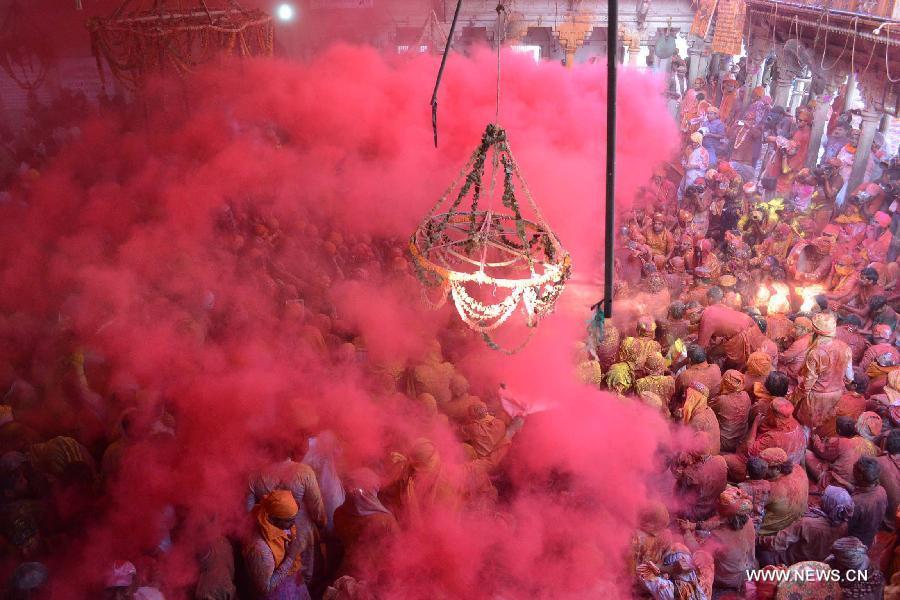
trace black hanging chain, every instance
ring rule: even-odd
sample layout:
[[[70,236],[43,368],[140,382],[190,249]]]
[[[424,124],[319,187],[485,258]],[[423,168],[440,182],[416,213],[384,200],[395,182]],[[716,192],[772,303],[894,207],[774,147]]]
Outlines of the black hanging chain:
[[[448,56],[450,51],[455,30],[462,3],[462,0],[458,0],[448,35],[448,37],[442,57],[433,92],[431,99],[432,119],[432,124],[435,148],[437,145],[438,141],[437,132],[437,106],[438,108],[437,95]]]

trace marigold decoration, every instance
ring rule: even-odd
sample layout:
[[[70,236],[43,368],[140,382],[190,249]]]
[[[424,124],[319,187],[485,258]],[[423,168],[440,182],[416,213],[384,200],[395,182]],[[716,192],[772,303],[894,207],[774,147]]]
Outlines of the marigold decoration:
[[[547,224],[532,197],[509,148],[505,130],[492,124],[487,126],[480,144],[454,183],[450,186],[421,223],[409,241],[409,250],[426,299],[433,309],[439,308],[451,297],[461,318],[472,329],[481,333],[490,347],[509,353],[517,352],[528,340],[514,350],[502,350],[489,335],[508,320],[521,305],[531,337],[538,322],[552,311],[571,273],[571,258]],[[499,170],[503,177],[502,210],[478,208],[483,191],[485,164],[491,151],[493,171],[488,189],[489,201],[493,194],[494,178]],[[517,188],[527,201],[533,215],[525,218],[517,198]],[[478,298],[497,295],[500,289],[508,294],[494,303],[485,303]],[[428,289],[440,291],[436,303],[429,300]],[[447,207],[455,189],[456,195]]]
[[[213,6],[207,0],[200,0],[192,6],[185,6],[180,1],[178,7],[169,7],[165,0],[155,0],[148,6],[149,0],[143,3],[126,0],[110,17],[90,19],[87,24],[91,37],[92,49],[101,78],[105,85],[104,62],[115,78],[131,90],[139,88],[146,77],[154,73],[173,72],[181,76],[221,54],[243,57],[272,56],[274,44],[274,28],[271,16],[258,9],[245,10],[234,0],[228,0],[224,6]]]

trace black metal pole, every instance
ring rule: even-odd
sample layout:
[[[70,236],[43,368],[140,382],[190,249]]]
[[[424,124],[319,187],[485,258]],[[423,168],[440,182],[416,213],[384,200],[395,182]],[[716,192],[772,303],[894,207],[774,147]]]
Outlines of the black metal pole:
[[[606,145],[605,201],[604,300],[604,315],[607,319],[612,317],[614,268],[615,212],[615,175],[616,117],[617,65],[618,21],[618,0],[608,0],[607,80],[607,101],[606,120],[607,124]]]
[[[448,55],[451,47],[453,36],[460,11],[462,0],[458,0],[450,28],[446,44],[437,76],[431,100],[433,134],[435,147],[437,147],[437,96]]]

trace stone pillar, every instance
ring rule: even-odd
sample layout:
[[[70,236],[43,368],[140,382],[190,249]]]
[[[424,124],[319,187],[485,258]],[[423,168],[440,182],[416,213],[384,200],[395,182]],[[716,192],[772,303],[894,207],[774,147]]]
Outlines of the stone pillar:
[[[829,110],[836,94],[837,90],[836,86],[828,85],[823,93],[816,98],[816,108],[813,114],[813,121],[810,134],[810,141],[806,163],[806,166],[812,168],[817,165],[819,153],[821,149],[822,141],[828,121]]]
[[[802,104],[810,79],[796,79],[794,87],[790,99],[788,108],[789,112],[793,112]]]
[[[882,118],[878,129],[881,133],[886,135],[890,130],[893,121],[893,117],[888,114],[884,114]]]
[[[701,58],[703,41],[701,40],[694,39],[689,42],[687,52],[689,59],[689,65],[687,85],[689,89],[693,84],[694,80],[700,75],[700,62]]]
[[[793,82],[793,78],[792,74],[779,70],[773,99],[774,105],[779,105],[787,109]]]
[[[847,80],[846,89],[846,93],[844,99],[844,105],[841,109],[845,112],[851,108],[854,99],[857,93],[857,77],[854,72],[850,72]]]
[[[669,73],[671,66],[671,58],[661,59],[656,55],[654,62],[654,69],[658,72],[665,74]]]
[[[867,108],[862,111],[861,117],[862,119],[860,131],[860,137],[851,172],[848,187],[848,194],[854,190],[863,182],[868,162],[870,156],[872,143],[880,118],[880,114],[874,110]]]

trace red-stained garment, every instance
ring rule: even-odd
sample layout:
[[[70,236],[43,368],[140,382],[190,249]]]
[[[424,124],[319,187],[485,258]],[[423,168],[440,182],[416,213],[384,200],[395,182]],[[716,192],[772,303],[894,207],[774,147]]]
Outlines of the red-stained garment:
[[[876,358],[882,354],[891,354],[896,364],[896,362],[900,361],[900,353],[893,345],[886,343],[882,343],[871,346],[867,349],[859,363],[860,370],[865,373],[870,365]]]
[[[756,324],[750,316],[746,314],[723,305],[712,305],[705,308],[701,316],[698,334],[698,344],[702,347],[708,349],[712,338],[719,337],[730,339]]]
[[[821,337],[814,341],[806,358],[797,389],[797,417],[800,422],[810,427],[817,427],[834,416],[837,403],[843,395],[848,366],[852,363],[851,349],[844,343],[839,340]]]
[[[692,383],[697,382],[704,384],[710,391],[710,398],[719,394],[722,377],[721,370],[718,365],[703,362],[698,364],[689,366],[679,374],[676,380],[677,393],[682,396],[685,390],[690,387]]]
[[[847,344],[851,351],[853,363],[858,364],[869,345],[865,337],[857,332],[849,332],[845,326],[840,326],[837,329],[835,338]]]
[[[853,439],[844,437],[832,437],[824,440],[814,437],[811,443],[811,455],[807,460],[810,469],[819,479],[820,486],[836,485],[852,491],[853,475],[853,466],[863,455],[862,446]]]
[[[813,337],[813,333],[809,333],[802,336],[793,342],[790,347],[781,354],[779,362],[779,370],[784,372],[793,379],[798,379],[804,364],[806,355],[808,351]]]
[[[715,514],[719,496],[725,489],[727,485],[727,465],[724,458],[719,455],[713,455],[696,462],[686,468],[678,481],[678,490],[686,502],[687,515],[690,520],[696,521],[708,519]]]
[[[865,397],[857,392],[845,391],[838,402],[835,411],[834,417],[827,420],[815,431],[821,438],[836,436],[836,420],[838,417],[845,416],[850,418],[855,422],[866,409],[867,401]]]
[[[759,427],[756,439],[752,441],[747,450],[748,456],[759,456],[766,448],[777,447],[783,449],[787,454],[790,460],[795,464],[803,462],[807,443],[806,435],[800,423],[792,416],[783,416],[770,411]]]
[[[808,508],[809,481],[803,465],[794,465],[791,474],[782,476],[772,482],[770,498],[759,535],[774,535],[801,518]]]
[[[716,414],[719,424],[722,452],[735,452],[738,446],[746,436],[748,428],[748,416],[750,408],[750,399],[748,394],[742,390],[717,395],[709,404]]]
[[[774,365],[778,355],[778,348],[759,328],[755,322],[748,328],[729,339],[723,346],[728,363],[735,368],[743,368],[746,364],[748,359],[753,352],[760,351],[764,352],[772,358]]]

